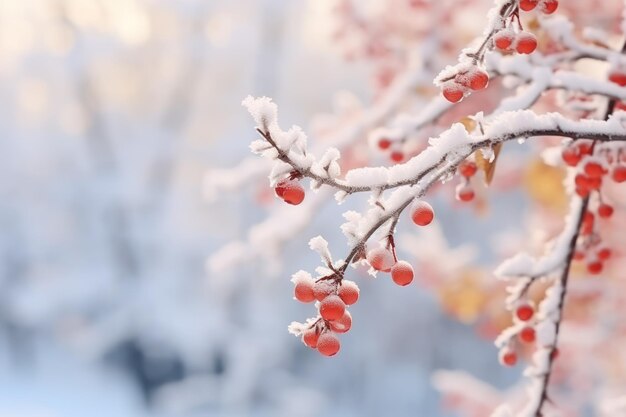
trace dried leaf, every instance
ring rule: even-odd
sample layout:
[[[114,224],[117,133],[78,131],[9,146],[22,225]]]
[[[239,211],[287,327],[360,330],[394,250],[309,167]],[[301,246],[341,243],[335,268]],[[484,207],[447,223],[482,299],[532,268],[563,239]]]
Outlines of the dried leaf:
[[[483,171],[484,175],[485,184],[488,186],[492,182],[498,157],[502,147],[502,143],[497,143],[492,149],[494,156],[493,161],[490,162],[489,160],[485,159],[481,151],[477,151],[474,155],[476,164],[481,171]]]
[[[463,125],[467,131],[471,133],[476,127],[476,121],[471,118],[468,115],[460,120],[459,119],[459,123],[463,124]]]

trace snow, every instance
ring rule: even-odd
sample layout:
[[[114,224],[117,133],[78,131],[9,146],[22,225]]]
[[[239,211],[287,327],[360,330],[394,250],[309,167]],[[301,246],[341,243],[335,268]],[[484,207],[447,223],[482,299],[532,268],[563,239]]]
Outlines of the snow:
[[[278,112],[276,104],[272,102],[272,99],[268,97],[255,98],[249,95],[242,101],[242,105],[247,108],[247,109],[253,118],[258,128],[264,131],[270,129],[277,124],[277,112]]]
[[[332,263],[332,258],[330,252],[328,248],[328,242],[321,236],[317,236],[309,240],[309,245],[310,249],[318,253],[325,264],[329,264]]]
[[[523,277],[536,278],[546,276],[562,267],[565,260],[568,254],[571,238],[576,233],[579,221],[579,215],[582,204],[582,200],[576,196],[571,199],[569,214],[566,218],[564,227],[561,233],[554,241],[552,247],[548,250],[547,254],[538,259],[532,257],[526,253],[521,253],[517,254],[513,257],[502,262],[495,271],[495,275],[502,278]]]

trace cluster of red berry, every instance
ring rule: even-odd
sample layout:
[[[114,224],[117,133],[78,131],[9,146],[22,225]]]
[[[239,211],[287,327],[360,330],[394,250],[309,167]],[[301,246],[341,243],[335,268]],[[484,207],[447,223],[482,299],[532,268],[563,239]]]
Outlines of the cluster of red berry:
[[[528,344],[534,343],[536,339],[536,329],[535,331],[536,320],[534,320],[535,314],[535,309],[528,301],[521,301],[516,308],[514,314],[514,321],[522,325],[516,327],[517,331],[511,334],[511,336],[504,346],[500,349],[499,356],[499,360],[502,365],[509,366],[514,366],[518,360],[519,343]],[[552,353],[552,359],[555,359],[559,351],[555,348]]]
[[[577,246],[573,256],[574,260],[586,262],[586,268],[589,273],[595,275],[600,274],[603,269],[603,263],[611,257],[612,253],[611,249],[602,244],[602,240],[598,234],[594,232],[596,215],[591,211],[587,211],[584,216],[581,226],[581,237],[577,243]],[[597,208],[596,213],[599,217],[606,218],[610,217],[613,212],[613,208],[605,204],[600,204]]]
[[[442,80],[441,86],[443,96],[449,101],[453,103],[459,102],[463,97],[471,91],[476,91],[486,88],[489,81],[489,76],[487,72],[477,66],[474,66],[467,70],[460,72],[453,76]]]
[[[396,149],[392,149],[392,141],[387,138],[383,138],[378,141],[378,149],[385,151],[389,150],[389,157],[393,162],[398,163],[402,162],[405,157],[404,153],[400,150]]]
[[[456,188],[456,197],[459,201],[466,202],[472,201],[475,197],[475,193],[473,188],[470,183],[470,179],[477,173],[477,165],[473,161],[465,160],[459,165],[458,170],[459,174],[463,177],[461,182]]]
[[[493,37],[493,44],[495,48],[503,52],[511,53],[515,51],[521,54],[530,54],[535,51],[537,44],[537,39],[532,33],[524,31],[521,25],[518,10],[511,15],[511,19],[505,27],[495,33]],[[520,0],[519,5],[519,9],[528,12],[537,8],[542,12],[546,14],[551,14],[555,12],[558,7],[558,0]]]
[[[499,31],[494,35],[493,40],[495,47],[502,52],[511,52],[515,51],[521,54],[530,54],[535,51],[537,44],[537,39],[532,33],[521,30],[516,33],[516,32],[511,29],[506,28]]]
[[[289,177],[282,180],[277,183],[275,187],[275,191],[276,195],[282,199],[287,203],[293,205],[298,205],[304,200],[305,194],[304,189],[298,180],[300,176],[296,173],[292,173]]]
[[[621,183],[626,181],[626,156],[621,150],[601,149],[594,156],[593,141],[581,140],[573,143],[563,149],[562,158],[567,165],[578,169],[575,179],[576,193],[583,198],[589,197],[593,192],[597,193],[597,200],[593,200],[592,208],[585,213],[581,225],[581,237],[574,255],[574,260],[585,260],[588,273],[593,274],[600,274],[603,269],[603,262],[610,258],[611,250],[603,245],[598,234],[594,232],[597,218],[607,219],[613,216],[614,207],[604,201],[600,191],[604,178],[608,177],[615,182]]]
[[[346,307],[356,303],[359,297],[359,289],[356,283],[352,281],[334,278],[315,280],[310,277],[298,276],[295,280],[294,296],[297,300],[306,303],[318,301],[319,318],[302,334],[302,340],[305,345],[318,351],[324,356],[334,356],[340,350],[340,344],[337,334],[344,333],[350,330],[352,323],[352,318]]]
[[[484,45],[489,45],[503,52],[511,53],[515,51],[521,54],[531,54],[537,47],[537,39],[532,33],[524,31],[519,16],[519,9],[526,11],[531,11],[537,8],[546,14],[550,14],[557,10],[558,0],[520,0],[518,9],[514,11],[501,29],[494,31],[492,36],[486,40]],[[488,73],[478,65],[483,59],[482,46],[473,58],[472,65],[468,68],[464,66],[455,74],[439,80],[443,96],[452,103],[457,103],[472,91],[484,89],[488,85],[489,79]]]
[[[380,247],[372,249],[367,252],[366,259],[372,268],[381,272],[390,272],[392,280],[398,285],[405,286],[411,283],[414,277],[414,270],[410,263],[402,260],[398,260],[395,251],[393,240],[389,239],[386,247]],[[424,201],[417,201],[413,206],[411,212],[411,218],[416,225],[422,226],[426,226],[432,222],[434,218],[434,212],[431,205]]]
[[[546,14],[552,14],[557,10],[558,6],[558,0],[520,0],[519,4],[519,8],[524,11],[531,11],[538,7],[540,11]]]

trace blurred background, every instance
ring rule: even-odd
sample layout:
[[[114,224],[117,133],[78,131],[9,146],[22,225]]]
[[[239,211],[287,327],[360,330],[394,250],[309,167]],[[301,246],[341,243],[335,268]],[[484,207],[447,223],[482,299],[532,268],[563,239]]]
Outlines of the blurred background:
[[[459,370],[503,390],[519,377],[520,369],[501,369],[491,337],[482,337],[476,326],[476,309],[487,302],[473,284],[483,271],[466,267],[492,263],[492,242],[501,247],[499,237],[518,234],[524,222],[510,222],[511,217],[524,218],[525,203],[513,191],[505,201],[491,206],[489,222],[439,196],[433,200],[441,223],[427,232],[401,237],[415,253],[405,255],[412,260],[429,257],[431,278],[440,277],[443,264],[448,275],[463,276],[460,287],[439,295],[419,283],[403,289],[355,270],[353,279],[361,285],[361,301],[351,310],[355,319],[352,331],[342,339],[342,352],[330,360],[310,351],[285,329],[292,320],[302,321],[313,312],[292,300],[291,272],[316,267],[319,258],[306,247],[310,237],[323,234],[338,255],[346,248],[339,227],[343,210],[365,208],[365,199],[357,198],[338,208],[333,201],[315,207],[314,216],[275,253],[263,253],[240,262],[220,263],[221,248],[240,240],[278,204],[267,197],[266,165],[244,168],[255,131],[240,101],[248,94],[272,96],[278,104],[284,128],[295,123],[308,130],[314,115],[333,111],[339,90],[350,90],[350,100],[371,103],[389,82],[389,68],[355,57],[337,47],[334,0],[3,0],[0,4],[0,398],[0,417],[283,416],[451,416],[431,382],[434,370]],[[457,39],[432,70],[454,60],[459,47],[479,33],[490,1],[445,2],[472,6],[464,21],[437,26],[442,43],[449,34]],[[206,186],[214,174],[222,179],[241,170],[248,175],[231,190]],[[431,52],[403,43],[399,49],[425,55]],[[378,14],[385,2],[363,1]],[[487,236],[478,247],[468,245],[476,234]],[[421,14],[411,23],[419,26],[434,16]]]

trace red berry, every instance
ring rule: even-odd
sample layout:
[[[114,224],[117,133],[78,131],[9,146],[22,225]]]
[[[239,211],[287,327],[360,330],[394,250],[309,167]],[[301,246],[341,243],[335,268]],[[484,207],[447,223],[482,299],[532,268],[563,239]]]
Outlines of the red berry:
[[[612,174],[612,178],[615,182],[620,183],[625,182],[626,180],[626,165],[619,165],[614,168],[613,169]]]
[[[336,354],[340,349],[340,343],[338,338],[334,334],[327,332],[319,336],[317,343],[317,349],[322,355],[327,356],[332,356]]]
[[[338,295],[346,305],[351,305],[355,304],[358,300],[359,296],[359,289],[356,283],[352,281],[346,280],[342,280],[340,285],[338,287]]]
[[[613,207],[611,205],[607,204],[601,204],[598,208],[598,215],[603,218],[608,218],[612,216],[614,211]]]
[[[576,142],[577,149],[578,148],[581,155],[590,155],[592,154],[593,146],[593,142],[582,140],[580,140]]]
[[[403,152],[399,151],[392,151],[390,155],[391,160],[395,162],[401,162],[404,160],[404,156]]]
[[[584,252],[577,250],[576,250],[573,255],[573,259],[579,261],[584,259],[585,257],[585,256]]]
[[[494,43],[497,48],[504,51],[509,50],[514,40],[513,35],[510,31],[504,30],[500,31],[494,35]]]
[[[414,205],[412,210],[411,217],[414,223],[419,226],[425,226],[430,224],[434,218],[434,212],[430,204],[424,201],[417,201]]]
[[[579,153],[577,148],[575,147],[567,147],[563,149],[562,154],[562,158],[567,165],[572,166],[577,166],[581,159],[581,155]]]
[[[555,12],[558,7],[558,1],[556,0],[544,0],[543,5],[542,3],[541,11],[546,14],[551,14]]]
[[[534,328],[530,327],[525,327],[520,331],[519,335],[519,339],[523,342],[527,343],[531,343],[535,341],[536,337],[536,333]]]
[[[330,327],[334,332],[339,333],[345,333],[349,331],[351,327],[352,323],[352,319],[350,313],[346,310],[341,318],[334,321],[330,321]]]
[[[293,205],[297,205],[301,203],[304,199],[305,193],[303,188],[297,181],[289,181],[285,184],[282,196],[283,200],[289,204]]]
[[[303,333],[302,340],[305,345],[311,348],[316,348],[318,342],[319,336],[319,335],[315,329],[309,329]]]
[[[524,321],[528,321],[533,317],[534,313],[534,308],[529,304],[523,304],[519,306],[518,306],[516,310],[516,315],[519,320]]]
[[[315,283],[313,288],[315,300],[321,301],[327,297],[335,291],[335,285],[330,282],[326,280],[324,280]]]
[[[585,188],[589,188],[589,180],[587,176],[583,174],[580,173],[575,175],[575,183],[577,187]]]
[[[514,351],[509,348],[503,348],[505,349],[501,349],[500,353],[499,358],[501,364],[507,366],[514,366],[517,362],[517,355]]]
[[[575,191],[581,198],[585,198],[589,196],[590,192],[588,188],[577,187]]]
[[[602,165],[596,162],[590,161],[585,164],[584,169],[586,175],[591,178],[598,178],[603,176],[607,172]]]
[[[345,311],[346,306],[339,296],[335,295],[330,295],[321,301],[319,309],[321,316],[326,320],[336,320],[342,317]]]
[[[475,163],[471,161],[464,161],[459,165],[458,170],[462,176],[469,178],[475,175],[477,171],[477,167]]]
[[[521,32],[518,36],[516,44],[516,49],[518,53],[525,54],[530,54],[535,50],[537,46],[537,42],[536,38],[533,34],[526,32]]]
[[[537,5],[538,4],[538,0],[520,0],[519,5],[520,9],[524,11],[530,11],[534,9]]]
[[[475,195],[473,188],[468,184],[462,185],[464,184],[459,184],[456,189],[456,198],[461,201],[466,202],[472,201],[474,199]]]
[[[606,247],[602,247],[604,248],[599,249],[597,253],[597,255],[598,259],[602,260],[606,260],[610,258],[612,254],[612,250]]]
[[[412,266],[408,262],[404,261],[399,261],[392,267],[391,272],[392,280],[398,285],[402,286],[406,286],[412,282],[414,276],[414,272]]]
[[[275,192],[278,197],[282,198],[284,193],[285,188],[289,181],[288,179],[283,179],[276,184],[275,188]]]
[[[621,72],[617,71],[612,71],[609,75],[609,80],[614,83],[619,85],[620,86],[626,86],[626,73]]]
[[[388,139],[383,138],[378,141],[378,147],[383,150],[387,149],[390,147],[391,143],[392,142]]]
[[[447,82],[442,88],[442,92],[444,97],[449,101],[453,103],[459,102],[463,98],[464,94],[462,87],[453,82]]]
[[[589,177],[588,182],[588,187],[592,190],[599,190],[602,184],[602,177]]]
[[[489,75],[485,72],[481,70],[477,69],[467,74],[468,80],[468,84],[467,86],[473,90],[479,90],[484,89],[487,85],[489,81]]]
[[[378,271],[389,272],[394,264],[395,262],[393,256],[390,251],[381,247],[370,250],[367,254],[366,258],[371,267]]]
[[[603,265],[601,261],[592,261],[587,264],[587,271],[591,274],[596,275],[601,273],[603,269]]]
[[[304,303],[308,303],[315,300],[314,289],[314,282],[311,278],[310,282],[309,280],[300,279],[296,284],[294,290],[294,295],[297,300]]]

